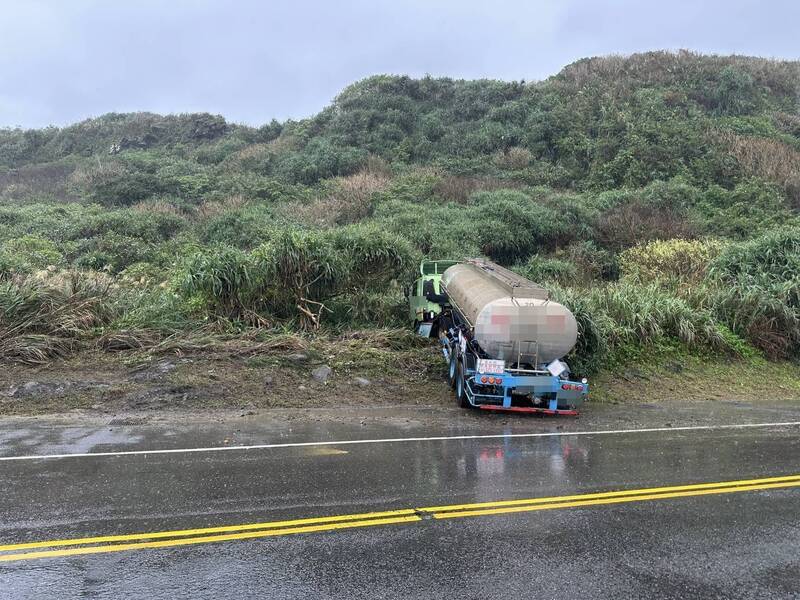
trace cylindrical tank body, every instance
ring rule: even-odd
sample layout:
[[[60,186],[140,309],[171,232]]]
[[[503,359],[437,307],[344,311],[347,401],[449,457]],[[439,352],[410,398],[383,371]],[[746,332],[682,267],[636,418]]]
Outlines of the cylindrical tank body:
[[[541,364],[564,357],[575,345],[577,340],[577,323],[572,313],[563,305],[549,300],[546,290],[492,263],[475,261],[455,265],[447,269],[441,278],[451,303],[469,322],[473,329],[473,337],[491,357],[514,363],[521,352],[520,362]]]

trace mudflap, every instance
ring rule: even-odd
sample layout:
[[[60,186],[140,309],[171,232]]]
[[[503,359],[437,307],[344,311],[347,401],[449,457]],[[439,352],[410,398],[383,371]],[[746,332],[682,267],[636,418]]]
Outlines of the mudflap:
[[[505,407],[497,405],[480,405],[476,408],[493,412],[508,412],[521,413],[540,414],[550,416],[579,416],[579,411],[572,409],[555,409],[531,407]]]

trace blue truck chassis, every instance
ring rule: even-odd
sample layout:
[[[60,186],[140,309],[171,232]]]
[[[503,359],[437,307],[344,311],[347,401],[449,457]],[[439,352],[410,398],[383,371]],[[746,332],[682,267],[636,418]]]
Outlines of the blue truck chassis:
[[[459,405],[493,411],[532,413],[551,415],[578,416],[578,409],[588,396],[589,386],[586,380],[572,381],[564,377],[551,374],[546,368],[527,365],[503,365],[502,371],[495,368],[492,372],[484,367],[488,364],[497,367],[498,361],[488,360],[477,343],[472,340],[469,331],[447,320],[446,315],[440,315],[439,338],[443,355],[448,363],[448,379],[455,392]]]

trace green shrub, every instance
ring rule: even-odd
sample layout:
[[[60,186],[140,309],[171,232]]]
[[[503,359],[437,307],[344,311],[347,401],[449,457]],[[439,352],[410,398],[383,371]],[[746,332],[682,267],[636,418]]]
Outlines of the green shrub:
[[[692,282],[699,282],[706,276],[710,262],[717,256],[723,247],[722,243],[716,240],[693,240],[673,239],[664,241],[658,240],[636,246],[621,253],[619,259],[622,276],[645,282],[657,280],[672,280]]]
[[[727,246],[711,265],[711,273],[727,281],[736,281],[741,277],[752,279],[764,278],[772,282],[781,282],[793,280],[800,274],[800,227],[786,227],[765,234],[749,241]]]
[[[359,148],[335,145],[329,141],[321,138],[310,142],[302,152],[286,156],[282,161],[277,170],[282,175],[292,182],[307,184],[313,184],[322,179],[337,176],[345,176],[354,173],[366,162],[367,152]]]
[[[143,285],[137,288],[128,287],[123,294],[119,294],[115,302],[115,312],[118,316],[107,325],[107,331],[127,332],[134,335],[139,331],[166,337],[180,331],[189,331],[197,327],[200,323],[192,317],[191,305],[172,290]]]
[[[4,251],[0,248],[0,281],[4,281],[10,279],[17,274],[26,272],[26,266],[16,255]]]
[[[136,238],[112,232],[106,234],[82,240],[78,243],[74,253],[73,265],[78,268],[117,273],[135,263],[148,261],[154,257],[156,251],[154,246]]]
[[[318,328],[325,309],[325,302],[344,293],[355,294],[382,290],[393,279],[402,278],[412,272],[414,255],[409,246],[403,239],[373,226],[360,226],[356,225],[323,232],[304,232],[286,231],[254,252],[254,257],[261,271],[268,273],[274,287],[271,296],[274,309],[279,316],[287,317],[291,313],[298,314],[302,328]]]
[[[308,189],[302,186],[295,185],[256,173],[248,171],[249,172],[225,174],[218,178],[215,190],[206,194],[206,199],[218,201],[233,196],[239,196],[245,199],[256,199],[268,201],[275,201],[297,199],[302,199],[308,196]]]
[[[721,114],[734,115],[747,114],[755,108],[758,98],[757,88],[751,74],[730,65],[723,68],[719,74],[719,80],[712,96],[715,104],[716,111]]]
[[[186,221],[173,212],[149,210],[145,207],[139,210],[133,209],[114,210],[94,215],[77,225],[70,239],[77,239],[101,236],[112,233],[138,239],[145,243],[155,244],[169,239],[182,230],[186,225]]]
[[[227,210],[211,217],[198,227],[198,234],[202,242],[209,245],[225,244],[244,249],[252,249],[270,239],[275,226],[275,219],[269,211],[249,208],[245,208],[237,210]]]
[[[82,195],[91,201],[107,207],[128,206],[152,196],[168,192],[160,186],[157,176],[153,173],[137,170],[121,164],[115,163],[85,171],[77,182],[78,190]]]
[[[576,242],[556,253],[557,257],[565,259],[576,266],[578,273],[585,280],[591,281],[596,280],[615,280],[619,278],[620,271],[618,257],[615,253],[599,246],[593,241]]]
[[[551,249],[560,243],[568,243],[572,237],[570,231],[560,216],[551,209],[535,202],[524,193],[511,190],[500,190],[492,192],[479,192],[473,196],[473,205],[468,213],[476,221],[481,252],[499,262],[508,264],[526,258],[537,251]]]
[[[568,284],[575,281],[577,277],[577,269],[574,264],[566,260],[538,255],[534,255],[528,259],[526,263],[517,266],[515,270],[523,276],[535,282],[549,282],[554,281]]]
[[[79,229],[88,221],[103,213],[102,207],[95,205],[88,206],[77,204],[54,204],[35,203],[23,206],[0,208],[0,223],[7,223],[6,234],[8,239],[29,235],[33,235],[50,240],[58,244],[74,239],[81,236]]]
[[[19,238],[9,240],[0,245],[0,253],[9,257],[15,266],[14,270],[18,272],[29,272],[51,266],[62,266],[64,259],[62,254],[58,249],[56,244],[49,240],[35,235],[26,235]]]
[[[623,342],[648,343],[662,336],[671,337],[687,344],[719,348],[723,346],[724,341],[710,313],[702,309],[695,309],[682,299],[672,295],[658,286],[652,285],[641,286],[622,282],[615,285],[595,288],[587,292],[590,304],[607,315],[615,322],[616,326],[611,335],[611,344],[618,344]]]
[[[797,220],[787,206],[779,187],[756,179],[752,179],[737,185],[732,191],[718,186],[711,186],[705,193],[694,211],[694,219],[698,226],[709,234],[736,239],[746,239]]]
[[[426,204],[421,207],[418,203],[390,200],[384,200],[376,205],[374,218],[372,222],[388,231],[399,233],[413,245],[419,253],[429,258],[442,259],[461,258],[467,256],[476,256],[481,253],[478,242],[480,223],[471,217],[471,212],[461,205],[451,204],[442,205]]]
[[[408,327],[408,302],[398,288],[385,292],[372,292],[368,291],[342,295],[333,299],[328,305],[331,310],[330,321],[341,328],[363,327],[367,328],[384,327]]]

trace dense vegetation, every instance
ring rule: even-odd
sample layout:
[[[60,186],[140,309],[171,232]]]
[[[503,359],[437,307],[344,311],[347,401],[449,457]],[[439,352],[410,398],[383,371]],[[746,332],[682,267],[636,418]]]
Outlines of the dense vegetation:
[[[305,120],[246,127],[211,115],[110,114],[60,129],[0,131],[0,357],[41,362],[92,342],[110,350],[143,347],[199,331],[273,333],[276,329],[333,331],[405,325],[403,290],[421,258],[484,255],[544,283],[577,314],[583,336],[571,360],[575,370],[585,373],[650,347],[745,356],[798,357],[800,345],[800,62],[656,52],[636,56],[583,59],[541,83],[375,76],[348,87],[322,113]]]

